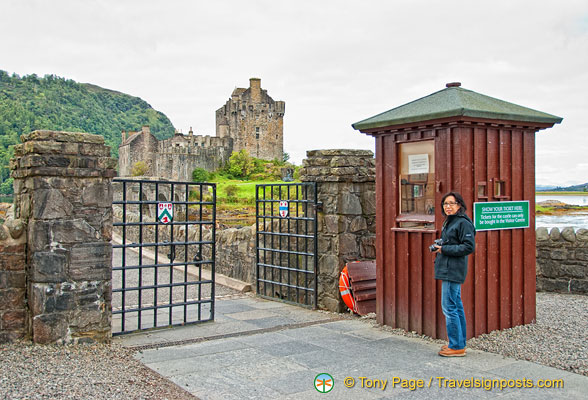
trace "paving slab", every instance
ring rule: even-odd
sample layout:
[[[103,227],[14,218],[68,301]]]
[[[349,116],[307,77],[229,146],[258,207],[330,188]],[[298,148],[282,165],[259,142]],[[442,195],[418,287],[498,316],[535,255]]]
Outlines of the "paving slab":
[[[504,399],[508,398],[565,399],[584,399],[588,389],[588,377],[532,363],[470,349],[464,358],[444,358],[437,355],[440,345],[420,339],[401,336],[356,319],[343,319],[336,315],[245,295],[235,298],[217,299],[215,321],[183,327],[118,336],[114,339],[125,346],[137,348],[136,357],[148,367],[174,382],[201,399],[349,399]],[[535,384],[541,379],[561,379],[565,387],[548,389],[513,387],[525,379],[532,379]],[[315,378],[324,372],[332,377],[332,390],[323,394],[315,388]],[[501,382],[508,386],[499,389]]]

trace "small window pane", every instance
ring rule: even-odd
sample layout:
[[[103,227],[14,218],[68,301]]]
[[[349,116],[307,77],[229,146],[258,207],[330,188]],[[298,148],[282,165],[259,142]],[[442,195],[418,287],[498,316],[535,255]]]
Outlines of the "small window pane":
[[[434,222],[435,206],[435,174],[434,141],[428,140],[426,141],[407,143],[403,143],[399,145],[399,172],[400,194],[399,192],[400,207],[399,226],[404,227],[415,227],[426,228],[431,227]]]

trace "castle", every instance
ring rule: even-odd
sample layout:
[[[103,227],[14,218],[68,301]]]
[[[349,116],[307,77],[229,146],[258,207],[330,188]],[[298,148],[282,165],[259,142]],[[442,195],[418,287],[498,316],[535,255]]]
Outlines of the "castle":
[[[119,177],[130,176],[133,165],[139,161],[146,162],[147,170],[144,175],[164,178],[177,181],[190,181],[193,169],[200,168],[213,171],[225,164],[233,152],[244,149],[253,157],[269,160],[276,159],[283,160],[283,118],[285,110],[285,102],[273,100],[261,86],[261,80],[257,78],[250,78],[250,88],[235,88],[226,104],[216,111],[216,136],[194,135],[191,127],[188,136],[177,132],[173,137],[160,141],[152,135],[148,126],[143,126],[139,132],[122,132],[122,141],[119,147]]]

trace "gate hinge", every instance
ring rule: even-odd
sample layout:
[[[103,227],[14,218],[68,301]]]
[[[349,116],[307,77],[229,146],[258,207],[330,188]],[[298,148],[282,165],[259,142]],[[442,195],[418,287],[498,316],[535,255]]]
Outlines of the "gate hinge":
[[[317,211],[322,211],[323,209],[323,203],[321,202],[317,202],[316,204],[312,204],[316,212]]]

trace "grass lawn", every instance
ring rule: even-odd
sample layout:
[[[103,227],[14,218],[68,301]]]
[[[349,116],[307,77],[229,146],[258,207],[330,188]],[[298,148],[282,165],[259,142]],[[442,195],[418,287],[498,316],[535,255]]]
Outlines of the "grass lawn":
[[[291,183],[293,182],[273,181],[248,181],[221,179],[213,180],[217,187],[217,219],[222,223],[229,226],[245,226],[255,223],[256,211],[256,186],[262,184],[274,184],[278,185]]]

